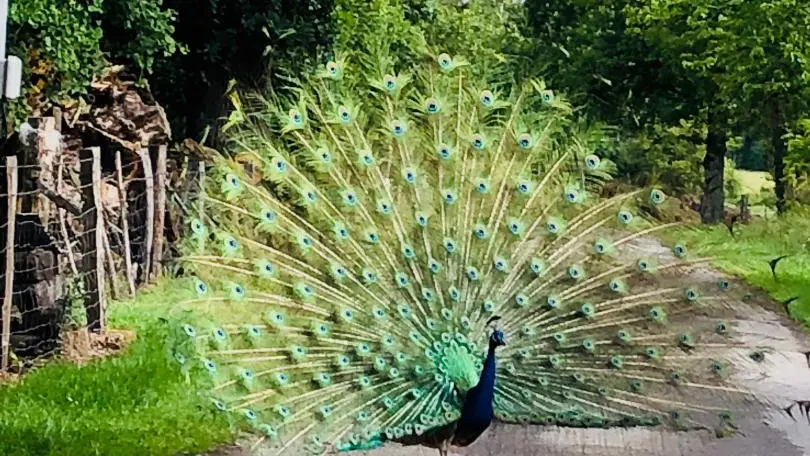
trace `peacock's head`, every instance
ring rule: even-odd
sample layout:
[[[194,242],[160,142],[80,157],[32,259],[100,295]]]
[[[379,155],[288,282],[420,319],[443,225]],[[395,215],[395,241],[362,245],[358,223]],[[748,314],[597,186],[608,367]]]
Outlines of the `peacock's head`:
[[[504,331],[498,330],[497,325],[493,325],[493,331],[489,338],[489,343],[490,347],[495,348],[506,345]],[[499,316],[494,316],[487,321],[487,325],[496,322],[502,318]]]

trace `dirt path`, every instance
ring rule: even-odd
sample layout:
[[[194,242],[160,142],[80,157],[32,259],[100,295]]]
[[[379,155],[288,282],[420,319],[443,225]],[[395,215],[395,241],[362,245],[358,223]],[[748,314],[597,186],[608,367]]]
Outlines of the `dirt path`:
[[[577,429],[534,426],[494,425],[474,444],[467,448],[453,449],[450,455],[491,456],[511,455],[520,456],[802,456],[810,455],[810,421],[794,411],[795,421],[782,412],[770,412],[752,411],[748,416],[738,417],[739,433],[733,437],[718,439],[708,432],[676,432],[646,429]],[[810,339],[782,314],[776,310],[775,305],[764,293],[750,288],[750,298],[735,305],[737,316],[736,333],[739,340],[751,345],[768,346],[776,353],[766,357],[766,375],[753,377],[742,373],[731,379],[753,390],[761,397],[786,407],[796,400],[810,400],[810,368],[803,352],[810,350]],[[434,449],[392,446],[372,451],[352,454],[372,456],[435,456],[439,453]],[[634,242],[632,247],[665,260],[669,253],[656,239],[644,238]],[[688,280],[716,282],[720,276],[717,272],[707,268],[694,269]],[[247,452],[237,447],[220,448],[209,456],[247,456]],[[748,288],[743,284],[737,283],[733,286]],[[257,454],[275,454],[270,451]]]

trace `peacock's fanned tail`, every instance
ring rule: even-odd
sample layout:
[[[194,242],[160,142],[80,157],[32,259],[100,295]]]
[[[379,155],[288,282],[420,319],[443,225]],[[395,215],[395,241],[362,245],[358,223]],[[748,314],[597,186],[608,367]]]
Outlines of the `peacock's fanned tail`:
[[[640,208],[666,210],[666,196],[658,190],[639,191],[603,199],[596,195],[610,176],[610,163],[592,154],[571,134],[571,108],[538,81],[499,91],[466,77],[464,62],[443,54],[400,75],[389,68],[348,68],[343,61],[329,62],[321,73],[291,85],[282,95],[239,101],[229,123],[229,153],[210,164],[200,218],[193,220],[183,260],[200,306],[219,319],[216,325],[183,326],[176,356],[185,365],[211,374],[213,407],[284,452],[366,449],[411,434],[420,435],[457,419],[464,393],[477,383],[487,342],[486,320],[497,314],[509,344],[499,351],[495,398],[496,417],[505,422],[599,427],[668,424],[679,427],[733,428],[728,406],[748,396],[725,381],[742,364],[758,361],[728,336],[734,329],[726,283],[688,284],[686,272],[700,261],[687,259],[684,245],[675,245],[670,256],[634,251],[635,242],[661,227],[643,217]]]

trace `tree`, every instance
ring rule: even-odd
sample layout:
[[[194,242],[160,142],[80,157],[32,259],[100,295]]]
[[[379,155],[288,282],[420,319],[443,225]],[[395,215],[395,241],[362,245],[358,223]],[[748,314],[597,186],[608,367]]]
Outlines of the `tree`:
[[[527,5],[531,33],[539,45],[537,59],[551,76],[554,83],[574,92],[580,103],[587,103],[589,112],[596,118],[611,119],[622,127],[626,136],[645,138],[656,134],[662,143],[673,141],[669,134],[682,135],[684,122],[691,125],[693,136],[680,147],[687,150],[700,143],[705,144],[703,195],[701,202],[701,213],[704,223],[717,223],[723,218],[724,210],[723,182],[727,135],[723,103],[712,96],[718,90],[712,78],[681,64],[681,53],[701,51],[708,43],[669,29],[642,24],[644,29],[637,25],[644,16],[638,2],[626,0],[585,0],[574,2],[562,0],[528,0]],[[670,150],[670,162],[662,165],[666,170],[690,172],[691,166],[672,167],[681,151]],[[639,160],[619,160],[620,168],[628,174],[639,174]],[[708,126],[702,139],[694,135],[702,124]],[[630,144],[644,144],[648,141],[625,140]],[[649,150],[634,150],[636,154],[647,154]],[[647,173],[658,174],[655,169],[646,169]],[[640,160],[649,163],[658,163],[651,160]],[[658,128],[659,123],[669,128]]]
[[[783,212],[786,204],[785,195],[784,161],[787,150],[785,137],[788,125],[793,125],[808,108],[807,93],[810,82],[810,36],[807,32],[810,21],[810,3],[800,0],[726,0],[721,4],[708,0],[642,0],[630,16],[639,34],[663,47],[687,69],[696,73],[715,90],[712,104],[720,109],[714,111],[729,116],[733,123],[753,126],[765,126],[769,130],[773,157],[773,169],[778,211]]]
[[[20,56],[24,62],[24,97],[12,105],[12,121],[18,121],[32,111],[46,109],[51,103],[84,94],[93,78],[111,60],[133,62],[145,76],[152,72],[155,60],[173,55],[183,48],[173,38],[174,12],[161,6],[161,0],[88,0],[84,2],[49,0],[10,1],[8,42],[10,53]]]
[[[208,127],[213,127],[209,139],[216,140],[218,120],[228,111],[224,95],[231,80],[248,87],[263,86],[281,68],[293,74],[304,71],[307,66],[321,61],[323,54],[331,48],[334,36],[333,0],[213,0],[207,1],[165,0],[165,6],[177,12],[175,39],[187,47],[189,52],[160,60],[155,63],[156,71],[150,82],[156,97],[166,108],[176,137],[199,137]]]

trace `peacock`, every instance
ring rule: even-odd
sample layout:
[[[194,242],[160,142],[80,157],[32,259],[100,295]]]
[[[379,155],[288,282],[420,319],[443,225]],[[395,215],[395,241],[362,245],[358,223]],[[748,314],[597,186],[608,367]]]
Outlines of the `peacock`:
[[[180,259],[193,304],[212,318],[178,326],[171,351],[178,364],[209,379],[211,412],[223,414],[234,428],[256,434],[256,444],[280,454],[315,454],[373,449],[391,442],[432,447],[445,456],[450,446],[469,446],[496,420],[503,423],[605,428],[660,425],[678,429],[709,429],[722,436],[734,432],[735,404],[756,404],[753,394],[727,381],[737,372],[763,362],[765,348],[744,346],[734,340],[733,288],[729,280],[687,283],[687,272],[707,260],[691,257],[684,243],[675,243],[667,255],[638,250],[636,240],[678,224],[658,221],[674,200],[657,188],[644,188],[611,195],[606,190],[616,165],[595,153],[599,146],[574,119],[575,109],[541,80],[495,81],[475,77],[463,58],[435,52],[398,70],[386,59],[367,61],[336,58],[305,77],[285,79],[285,85],[262,94],[230,94],[235,108],[224,128],[228,146],[209,157],[205,178]]]

